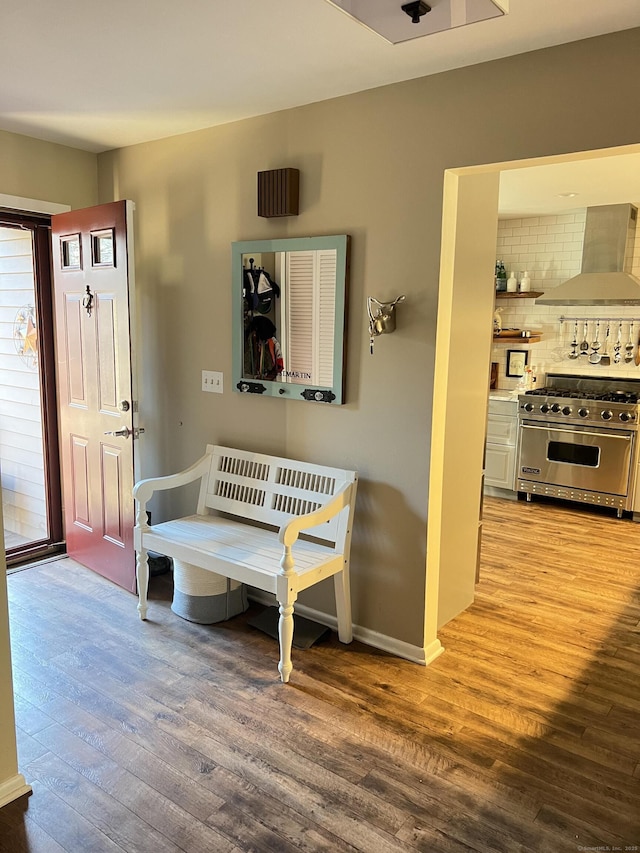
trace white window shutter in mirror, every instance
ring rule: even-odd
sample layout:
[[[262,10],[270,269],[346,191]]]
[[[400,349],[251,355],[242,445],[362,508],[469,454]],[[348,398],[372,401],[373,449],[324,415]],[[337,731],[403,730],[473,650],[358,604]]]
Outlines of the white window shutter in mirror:
[[[310,384],[317,384],[313,374],[314,351],[313,342],[314,268],[314,251],[294,251],[287,254],[285,293],[286,305],[287,327],[284,345],[284,357],[287,368],[287,381],[297,376],[306,378]]]
[[[285,296],[287,303],[286,315],[288,322],[283,350],[285,363],[293,375],[304,376],[314,385],[331,386],[333,381],[333,347],[335,320],[336,276],[337,252],[333,248],[316,251],[295,251],[287,253]]]

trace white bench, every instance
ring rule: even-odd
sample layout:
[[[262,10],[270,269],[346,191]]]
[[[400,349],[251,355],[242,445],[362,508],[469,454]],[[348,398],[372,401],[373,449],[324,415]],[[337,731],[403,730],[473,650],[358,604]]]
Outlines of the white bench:
[[[204,457],[183,472],[169,476],[142,480],[136,484],[133,493],[138,505],[134,538],[137,555],[138,609],[141,619],[147,619],[148,549],[274,594],[279,604],[280,676],[287,683],[292,669],[291,656],[294,604],[299,592],[330,576],[334,577],[339,640],[347,644],[352,640],[349,570],[349,555],[357,481],[355,472],[223,447],[208,445]],[[147,520],[146,506],[155,491],[175,488],[200,479],[200,488],[196,514],[150,526]]]

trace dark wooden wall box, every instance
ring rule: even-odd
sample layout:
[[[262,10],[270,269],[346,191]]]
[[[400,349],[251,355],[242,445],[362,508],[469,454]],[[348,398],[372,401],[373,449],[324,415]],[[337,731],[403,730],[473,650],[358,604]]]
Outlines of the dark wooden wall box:
[[[292,168],[284,168],[258,172],[258,215],[266,218],[285,216],[298,215],[299,209],[299,170]]]

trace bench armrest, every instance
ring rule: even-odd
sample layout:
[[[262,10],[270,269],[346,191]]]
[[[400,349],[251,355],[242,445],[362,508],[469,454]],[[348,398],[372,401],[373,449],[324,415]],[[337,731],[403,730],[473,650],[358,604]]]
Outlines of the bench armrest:
[[[328,503],[318,510],[295,517],[281,526],[278,535],[279,542],[286,547],[290,547],[294,544],[302,530],[319,525],[331,519],[351,503],[354,483],[348,483],[339,490]]]
[[[208,472],[211,462],[211,454],[206,454],[193,465],[181,472],[171,475],[141,480],[133,487],[133,496],[139,503],[142,510],[155,491],[165,490],[185,485],[202,477]]]

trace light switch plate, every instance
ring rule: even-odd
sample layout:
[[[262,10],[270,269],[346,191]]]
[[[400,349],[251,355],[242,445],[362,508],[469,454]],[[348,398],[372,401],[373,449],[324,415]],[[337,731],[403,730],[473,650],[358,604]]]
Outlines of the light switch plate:
[[[223,373],[221,372],[202,370],[202,390],[208,392],[219,393],[223,393]]]

